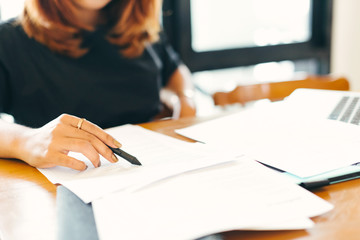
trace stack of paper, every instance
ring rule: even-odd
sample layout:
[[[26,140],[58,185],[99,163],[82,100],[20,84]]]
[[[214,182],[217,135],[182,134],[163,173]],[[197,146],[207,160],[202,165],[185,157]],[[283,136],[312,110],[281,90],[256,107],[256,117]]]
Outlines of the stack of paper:
[[[270,104],[263,108],[257,108],[244,111],[231,115],[182,129],[177,130],[178,133],[205,143],[247,155],[261,162],[303,178],[309,177],[347,166],[359,162],[358,151],[358,147],[360,143],[360,128],[356,125],[324,119],[316,119],[301,115],[296,114],[296,109],[292,109],[285,102],[281,104]]]
[[[333,209],[331,205],[309,192],[287,181],[277,173],[246,157],[241,157],[237,161],[175,177],[141,190],[130,193],[118,192],[94,201],[93,206],[98,232],[101,240],[130,239],[193,239],[219,232],[242,229],[255,230],[299,229],[312,227],[313,223],[309,218],[323,213]]]
[[[123,144],[123,149],[137,157],[144,166],[132,166],[125,160],[115,164],[109,163],[103,158],[101,168],[91,168],[91,164],[82,154],[71,154],[88,163],[89,169],[83,172],[79,172],[60,167],[39,170],[53,182],[63,184],[81,198],[85,203],[92,202],[98,232],[101,240],[120,239],[191,239],[214,233],[238,229],[266,230],[271,229],[300,229],[312,227],[314,223],[308,218],[328,212],[333,206],[298,186],[276,172],[267,168],[255,161],[238,152],[226,151],[225,146],[212,147],[204,144],[183,142],[136,126],[128,125],[107,130]]]

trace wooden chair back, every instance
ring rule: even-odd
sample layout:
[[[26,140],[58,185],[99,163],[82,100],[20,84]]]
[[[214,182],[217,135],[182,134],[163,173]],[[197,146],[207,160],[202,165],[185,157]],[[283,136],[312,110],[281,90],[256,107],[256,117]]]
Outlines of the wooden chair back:
[[[222,106],[230,104],[239,103],[244,104],[248,102],[263,99],[268,99],[272,101],[282,100],[284,98],[290,95],[295,89],[300,88],[324,89],[331,90],[350,90],[349,81],[344,77],[336,77],[329,75],[315,75],[311,76],[307,76],[305,79],[286,81],[278,82],[262,83],[250,85],[237,86],[235,89],[229,92],[216,92],[213,96],[214,104]]]

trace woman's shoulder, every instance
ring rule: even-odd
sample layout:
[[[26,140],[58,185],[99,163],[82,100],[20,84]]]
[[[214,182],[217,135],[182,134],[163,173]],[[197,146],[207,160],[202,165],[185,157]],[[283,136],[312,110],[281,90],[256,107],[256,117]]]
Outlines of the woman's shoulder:
[[[8,21],[0,23],[0,60],[4,61],[16,52],[19,47],[19,46],[23,46],[27,45],[28,38],[23,29],[21,25],[17,20],[13,19]]]
[[[0,22],[0,32],[3,34],[12,34],[19,31],[21,28],[19,21],[16,19],[11,19],[9,20]],[[3,36],[2,34],[1,36]]]
[[[23,31],[20,23],[15,19],[10,19],[12,20],[5,21],[0,23],[0,43],[3,47],[5,43],[6,45],[6,46],[14,44],[16,42],[23,40],[25,35]]]

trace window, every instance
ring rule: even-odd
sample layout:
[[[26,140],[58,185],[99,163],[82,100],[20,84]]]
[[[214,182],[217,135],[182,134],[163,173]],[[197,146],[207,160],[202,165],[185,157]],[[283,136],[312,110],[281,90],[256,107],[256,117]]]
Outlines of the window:
[[[303,73],[324,74],[329,73],[330,59],[330,46],[332,7],[332,0],[194,0],[164,0],[163,17],[164,27],[172,44],[183,60],[193,73],[193,79],[198,89],[207,96],[217,91],[230,91],[237,85],[257,82],[289,80]],[[207,103],[211,104],[212,100],[206,99]]]
[[[190,0],[191,28],[191,47],[196,52],[201,52],[250,47],[274,45],[304,42],[310,40],[311,34],[310,21],[310,0],[277,0],[273,1],[265,0],[224,0],[220,1],[216,0]],[[249,23],[248,19],[253,19]],[[207,6],[205,10],[203,6]]]
[[[3,21],[13,18],[19,15],[21,12],[23,8],[23,5],[25,0],[10,0],[12,1],[6,0],[0,0],[0,20]]]
[[[303,67],[305,61],[309,61],[308,65],[316,64],[308,70],[314,70],[318,73],[329,73],[331,15],[332,5],[332,0],[254,0],[250,1],[246,0],[165,0],[164,7],[164,26],[169,35],[172,43],[192,72],[254,65],[260,63],[286,61],[296,61],[301,60],[299,64]]]

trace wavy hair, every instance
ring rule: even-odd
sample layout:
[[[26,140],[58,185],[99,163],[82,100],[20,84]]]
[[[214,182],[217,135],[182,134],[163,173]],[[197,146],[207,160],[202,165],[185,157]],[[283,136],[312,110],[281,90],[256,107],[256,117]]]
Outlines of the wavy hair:
[[[82,48],[82,44],[84,39],[84,33],[96,29],[92,25],[79,22],[76,17],[79,12],[78,8],[72,0],[26,0],[24,10],[19,20],[24,30],[29,37],[34,39],[43,44],[55,52],[72,57],[80,57],[87,53],[89,49]],[[106,37],[109,42],[115,45],[119,46],[120,52],[126,57],[135,57],[141,55],[147,42],[154,42],[158,40],[160,28],[159,16],[162,0],[113,0],[106,6],[99,11],[108,30]]]

